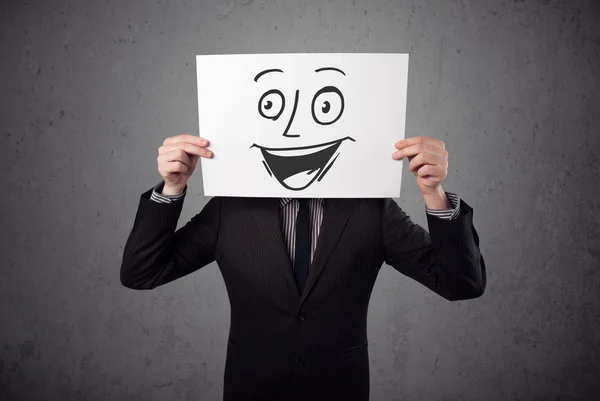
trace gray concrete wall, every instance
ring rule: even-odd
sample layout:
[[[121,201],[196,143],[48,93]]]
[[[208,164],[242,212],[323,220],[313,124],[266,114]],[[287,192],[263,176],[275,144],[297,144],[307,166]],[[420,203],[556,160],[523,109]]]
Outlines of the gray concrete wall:
[[[121,287],[118,273],[124,243],[132,225],[140,194],[159,181],[155,153],[165,137],[185,132],[197,133],[195,55],[209,53],[315,52],[410,52],[407,134],[432,136],[445,140],[450,154],[446,190],[456,192],[475,208],[474,220],[488,265],[488,292],[478,300],[449,303],[386,266],[382,269],[370,304],[369,333],[373,400],[593,400],[600,390],[600,233],[599,168],[600,6],[598,1],[535,0],[527,1],[308,1],[226,0],[218,1],[3,1],[0,6],[0,201],[0,400],[220,400],[230,310],[222,278],[215,263],[186,278],[151,292],[135,292]],[[426,224],[423,203],[411,174],[405,170],[400,204],[418,224]],[[204,206],[199,173],[192,178],[180,226]]]

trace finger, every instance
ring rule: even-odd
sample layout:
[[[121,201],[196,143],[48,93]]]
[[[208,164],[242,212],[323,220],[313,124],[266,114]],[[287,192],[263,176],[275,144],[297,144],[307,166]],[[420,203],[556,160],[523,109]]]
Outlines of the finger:
[[[421,153],[414,157],[413,157],[409,164],[408,168],[410,172],[416,171],[423,165],[429,165],[442,166],[447,167],[447,159],[441,156],[428,153]]]
[[[425,164],[427,165],[423,165],[415,171],[415,175],[422,177],[435,176],[436,173],[439,173],[439,169],[435,168],[437,166]]]
[[[178,135],[164,139],[163,145],[170,145],[185,142],[194,144],[198,146],[207,146],[210,142],[206,139],[195,135],[185,134]]]
[[[415,170],[415,175],[422,177],[426,177],[428,174],[429,169],[430,171],[431,165],[422,165],[416,172]]]
[[[183,163],[177,161],[173,161],[171,162],[167,162],[167,163],[163,165],[163,169],[162,174],[166,175],[176,173],[181,173],[185,174],[189,171],[189,167]]]
[[[395,143],[395,147],[398,149],[402,149],[412,145],[421,144],[440,148],[445,149],[445,143],[442,141],[437,139],[424,136],[418,136],[406,138]]]
[[[206,139],[195,135],[185,134],[178,135],[164,139],[163,145],[171,145],[179,143],[190,143],[199,146],[204,147],[209,145],[209,141]]]
[[[434,182],[442,182],[445,178],[447,174],[443,169],[438,166],[424,165],[415,172],[415,176],[427,179]]]
[[[196,145],[191,143],[185,142],[175,143],[177,144],[168,145],[164,145],[158,148],[158,154],[164,154],[170,152],[174,150],[180,149],[184,151],[190,155],[194,155],[204,157],[212,157],[212,152],[208,149]]]
[[[393,153],[392,157],[398,160],[404,157],[408,157],[415,156],[420,153],[431,153],[440,155],[447,156],[447,152],[443,149],[424,144],[416,144],[405,148],[400,149]]]
[[[401,152],[401,153],[405,152],[411,155],[410,153],[429,152],[442,155],[448,155],[448,153],[445,149],[441,147],[428,144],[414,144],[407,147],[398,150],[397,152]]]
[[[190,158],[186,152],[180,149],[175,149],[175,150],[159,155],[157,159],[159,163],[165,164],[171,162],[179,162],[185,164],[188,168],[191,167],[191,162]]]
[[[413,157],[408,166],[409,171],[414,172],[418,170],[421,166],[426,165],[431,165],[447,169],[448,163],[447,159],[443,158],[439,156],[428,154],[420,154],[414,157]]]
[[[444,157],[448,157],[448,153],[445,149],[425,144],[416,144],[405,148],[400,149],[393,153],[392,157],[397,160],[398,160],[404,157],[409,157],[418,155],[420,153],[429,153],[437,155]]]

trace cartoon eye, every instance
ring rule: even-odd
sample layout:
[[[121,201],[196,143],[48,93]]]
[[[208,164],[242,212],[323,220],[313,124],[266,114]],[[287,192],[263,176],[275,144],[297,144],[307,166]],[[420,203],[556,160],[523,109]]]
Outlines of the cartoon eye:
[[[263,117],[268,119],[277,120],[281,115],[285,107],[285,98],[282,92],[276,89],[271,89],[263,94],[260,99],[258,103],[258,108],[259,114]]]
[[[312,115],[314,120],[321,125],[329,125],[335,123],[342,115],[344,108],[344,97],[338,88],[332,86],[328,86],[319,90],[315,95],[312,102]]]

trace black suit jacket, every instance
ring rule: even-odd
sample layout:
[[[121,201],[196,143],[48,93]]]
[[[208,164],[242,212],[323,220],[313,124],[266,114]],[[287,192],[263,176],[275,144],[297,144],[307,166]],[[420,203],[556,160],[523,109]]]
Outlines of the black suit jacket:
[[[213,198],[187,224],[175,231],[183,202],[164,204],[150,201],[151,190],[142,194],[133,227],[125,246],[120,276],[123,286],[135,289],[151,289],[191,273],[216,260],[225,282],[231,307],[231,319],[224,378],[224,401],[273,400],[364,401],[369,399],[369,369],[367,327],[367,310],[372,289],[380,268],[384,262],[451,301],[473,298],[482,295],[486,286],[485,264],[479,249],[478,236],[472,224],[473,210],[461,199],[461,216],[454,220],[444,220],[427,214],[429,233],[411,220],[392,199],[327,199],[324,204],[324,219],[304,293],[299,293],[281,229],[278,200],[271,198]]]

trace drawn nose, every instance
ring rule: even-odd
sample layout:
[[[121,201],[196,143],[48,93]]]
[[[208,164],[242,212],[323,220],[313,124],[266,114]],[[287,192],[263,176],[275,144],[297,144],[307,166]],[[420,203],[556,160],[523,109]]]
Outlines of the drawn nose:
[[[283,134],[284,137],[298,137],[301,135],[297,134],[288,134],[289,131],[292,125],[296,112],[298,104],[299,96],[299,90],[296,90],[294,104],[292,112],[286,128]]]

